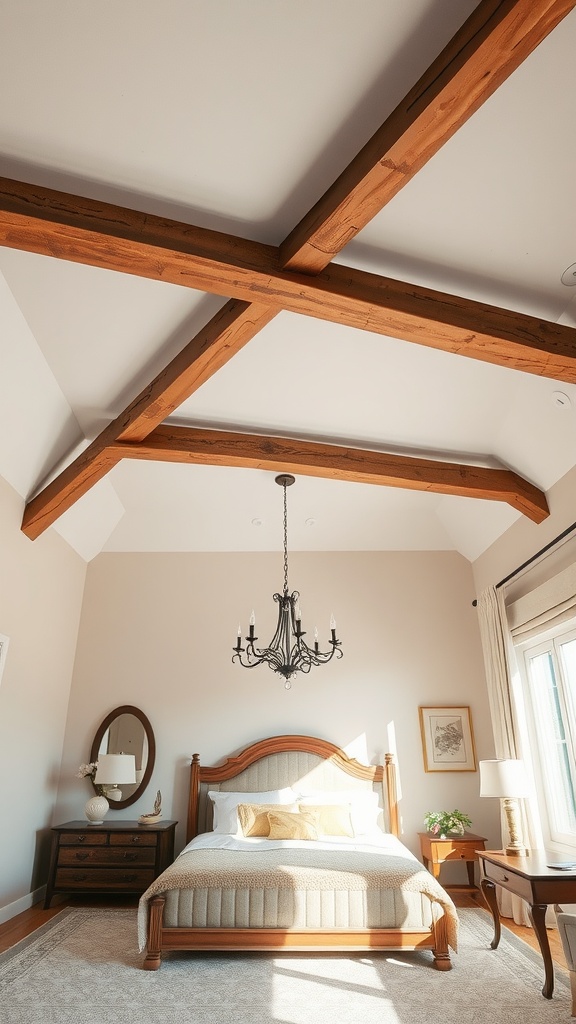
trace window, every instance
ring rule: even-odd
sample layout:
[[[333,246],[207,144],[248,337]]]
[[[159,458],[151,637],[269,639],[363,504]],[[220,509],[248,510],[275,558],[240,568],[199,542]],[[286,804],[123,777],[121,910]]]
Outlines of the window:
[[[527,693],[535,758],[539,765],[539,799],[542,821],[549,840],[576,847],[576,619],[549,633],[521,644],[518,649],[518,659]]]

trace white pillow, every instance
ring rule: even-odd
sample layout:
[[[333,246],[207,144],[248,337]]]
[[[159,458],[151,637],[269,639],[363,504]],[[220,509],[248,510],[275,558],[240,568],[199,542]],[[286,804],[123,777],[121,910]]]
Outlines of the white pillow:
[[[221,834],[236,834],[238,827],[237,807],[240,803],[261,804],[292,804],[296,802],[296,795],[290,787],[281,790],[262,792],[230,792],[208,791],[208,797],[212,800],[214,809],[213,832]]]
[[[378,820],[381,811],[378,800],[378,793],[373,791],[357,791],[353,790],[331,791],[316,790],[298,793],[297,797],[299,805],[346,804],[350,806],[351,821],[355,836],[366,835],[379,829]]]

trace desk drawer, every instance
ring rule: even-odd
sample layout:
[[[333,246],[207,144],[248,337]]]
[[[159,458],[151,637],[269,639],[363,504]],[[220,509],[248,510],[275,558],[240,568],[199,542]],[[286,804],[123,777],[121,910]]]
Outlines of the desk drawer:
[[[509,869],[498,866],[487,862],[483,862],[484,873],[487,878],[511,892],[519,896],[528,902],[532,904],[532,886],[529,880],[513,872]]]
[[[474,861],[477,859],[474,849],[472,849],[469,843],[458,843],[458,841],[453,841],[449,850],[445,850],[441,855],[440,859],[443,861],[457,860]]]

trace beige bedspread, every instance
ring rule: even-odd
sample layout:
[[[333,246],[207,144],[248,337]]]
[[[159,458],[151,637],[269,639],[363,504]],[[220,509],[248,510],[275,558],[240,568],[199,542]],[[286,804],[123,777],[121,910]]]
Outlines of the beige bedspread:
[[[326,889],[366,891],[376,889],[390,889],[421,894],[442,907],[446,918],[448,942],[453,951],[457,949],[458,917],[451,899],[436,879],[414,858],[358,851],[328,851],[295,849],[269,850],[256,853],[226,850],[199,849],[184,853],[152,883],[140,900],[138,919],[139,943],[142,950],[146,944],[148,902],[152,896],[174,889],[206,888],[223,889],[249,888],[252,884],[264,889],[318,890]]]

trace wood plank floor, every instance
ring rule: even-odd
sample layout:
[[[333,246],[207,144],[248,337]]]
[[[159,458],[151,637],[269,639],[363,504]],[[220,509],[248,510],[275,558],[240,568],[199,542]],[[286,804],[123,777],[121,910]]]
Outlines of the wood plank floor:
[[[100,907],[137,907],[138,897],[121,896],[111,897],[61,897],[55,896],[50,909],[44,910],[41,902],[0,926],[0,952],[5,951],[46,922],[65,907],[83,906]],[[503,924],[539,952],[538,944],[532,929],[517,925],[509,919],[503,919]],[[565,968],[566,964],[559,936],[555,929],[549,929],[548,934],[553,961]],[[454,903],[459,907],[484,907],[482,897],[475,897],[460,893],[453,893]]]

